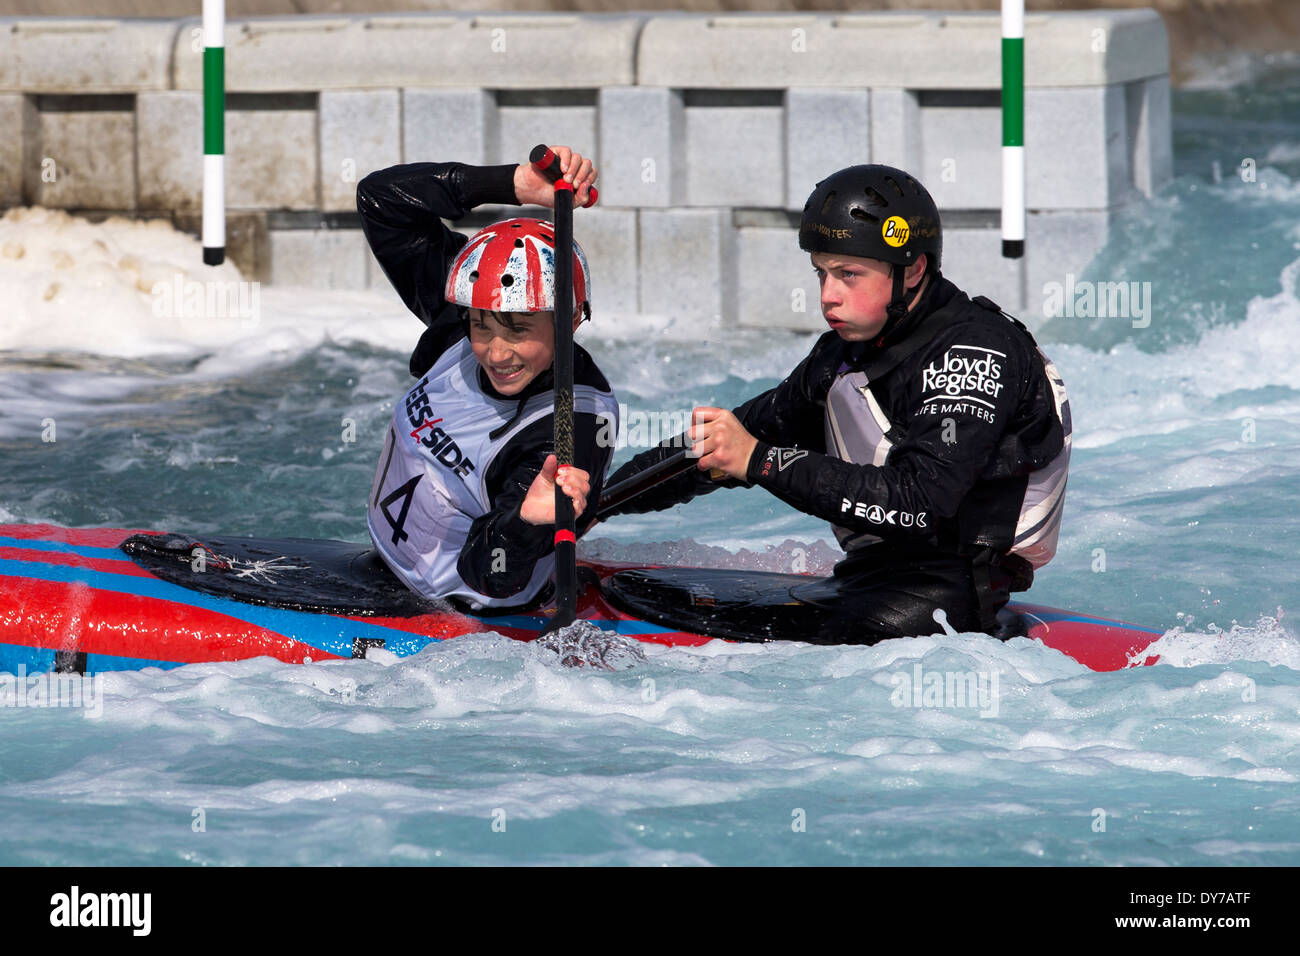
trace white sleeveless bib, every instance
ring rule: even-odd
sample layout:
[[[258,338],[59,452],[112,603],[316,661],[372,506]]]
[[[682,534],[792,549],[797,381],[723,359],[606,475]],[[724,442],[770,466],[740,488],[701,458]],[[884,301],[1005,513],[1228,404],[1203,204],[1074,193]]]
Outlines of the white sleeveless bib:
[[[458,574],[457,563],[473,522],[491,509],[485,478],[496,455],[522,430],[553,412],[554,396],[550,391],[529,398],[517,420],[494,441],[489,434],[512,419],[518,403],[485,396],[477,381],[478,363],[466,338],[447,350],[395,407],[369,499],[367,521],[372,541],[387,564],[412,590],[430,598],[457,597],[479,607],[508,606],[526,603],[536,596],[554,569],[553,554],[539,560],[525,589],[506,598],[492,598],[470,588]],[[574,412],[609,418],[616,435],[618,410],[613,394],[578,384],[574,389]]]

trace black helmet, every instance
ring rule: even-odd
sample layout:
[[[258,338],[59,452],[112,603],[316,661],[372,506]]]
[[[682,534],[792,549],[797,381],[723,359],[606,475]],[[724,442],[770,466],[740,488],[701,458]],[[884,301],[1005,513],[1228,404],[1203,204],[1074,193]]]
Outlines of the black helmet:
[[[859,165],[840,170],[818,183],[804,207],[799,234],[800,247],[806,251],[834,253],[864,257],[908,266],[922,253],[927,254],[930,270],[939,271],[942,248],[942,229],[938,210],[928,191],[912,175],[893,167],[882,165]]]
[[[799,245],[804,251],[857,256],[894,264],[894,295],[888,312],[896,321],[906,310],[902,271],[924,253],[927,257],[927,273],[939,273],[942,250],[942,227],[937,207],[927,190],[911,174],[886,165],[858,165],[839,170],[818,183],[804,206],[799,232]]]

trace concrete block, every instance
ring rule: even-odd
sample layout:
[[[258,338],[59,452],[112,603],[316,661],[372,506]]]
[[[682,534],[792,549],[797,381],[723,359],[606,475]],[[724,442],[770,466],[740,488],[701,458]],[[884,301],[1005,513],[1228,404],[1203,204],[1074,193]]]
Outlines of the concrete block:
[[[816,183],[840,168],[870,162],[869,95],[866,89],[843,90],[794,88],[785,92],[786,193],[785,208],[800,211]]]
[[[455,51],[457,74],[462,77],[489,73],[492,88],[528,90],[559,86],[569,89],[595,89],[603,86],[634,85],[637,40],[643,17],[632,15],[573,15],[561,13],[486,14],[467,16],[468,35],[464,45]]]
[[[743,98],[702,92],[687,97],[685,115],[686,145],[686,204],[692,206],[734,206],[768,208],[783,208],[786,196],[786,181],[783,151],[779,146],[784,136],[783,108],[778,104],[761,106],[770,99],[765,95],[752,106]]]
[[[1103,209],[1133,200],[1136,193],[1133,159],[1130,150],[1128,133],[1129,129],[1127,95],[1123,84],[1115,84],[1102,88],[1104,107],[1099,114],[1104,123],[1105,187]]]
[[[638,311],[638,232],[637,211],[628,209],[603,208],[599,205],[590,209],[577,210],[574,217],[574,234],[587,257],[592,277],[592,299],[593,319],[599,323],[608,314],[632,314]]]
[[[831,19],[805,13],[735,14],[674,15],[651,17],[641,31],[637,64],[638,85],[704,89],[753,88],[772,89],[791,85],[808,86],[824,85],[829,72],[822,58],[831,46]],[[857,76],[834,85],[856,84]]]
[[[986,98],[982,96],[965,101],[969,94],[959,91],[949,94],[920,94],[919,118],[921,143],[921,162],[910,171],[925,185],[941,209],[999,209],[1001,202],[1001,112],[998,105],[985,105]]]
[[[903,12],[840,13],[833,16],[760,13],[680,15],[649,18],[642,31],[637,61],[637,81],[640,85],[706,89],[808,87],[897,87],[911,89],[997,89],[1000,85],[1000,16],[995,12],[960,13],[909,11]],[[1026,15],[1026,82],[1035,86],[1088,86],[1168,74],[1168,43],[1161,17],[1152,10],[1089,11]]]
[[[921,131],[919,97],[915,90],[887,87],[870,90],[870,163],[886,164],[907,170],[919,166],[921,161]]]
[[[738,323],[743,326],[806,331],[826,331],[827,327],[820,311],[819,286],[810,264],[808,254],[799,249],[797,230],[789,227],[742,227],[736,231],[738,262]]]
[[[549,91],[540,91],[536,94],[521,95],[516,99],[504,93],[500,94],[498,110],[499,132],[497,152],[489,162],[496,164],[526,162],[533,147],[540,143],[569,145],[585,156],[591,156],[599,168],[600,163],[596,130],[595,96],[571,97],[558,90],[553,99]]]
[[[276,108],[276,98],[268,97],[260,103],[267,108],[228,109],[226,120],[226,186],[227,206],[232,209],[311,210],[319,208],[317,183],[319,179],[315,109]]]
[[[1168,77],[1155,77],[1126,83],[1126,106],[1129,155],[1134,187],[1149,198],[1172,179],[1172,163],[1170,87]]]
[[[22,103],[22,165],[19,171],[23,184],[23,197],[25,203],[35,203],[36,187],[34,178],[44,172],[41,123],[36,97],[32,95],[24,95]]]
[[[182,91],[141,92],[136,99],[136,138],[141,209],[176,211],[201,209],[203,178],[203,105],[201,93]]]
[[[406,89],[402,91],[403,163],[456,161],[479,165],[494,164],[500,151],[495,97],[488,91],[477,88],[459,89]]]
[[[53,96],[37,98],[35,153],[31,154],[23,170],[27,200],[33,204],[68,209],[132,210],[136,208],[135,151],[135,114],[128,109],[110,108],[129,104],[130,97]]]
[[[358,229],[328,229],[273,230],[269,234],[271,257],[271,283],[275,285],[305,286],[315,289],[366,289],[369,252],[363,233]]]
[[[326,91],[319,93],[319,128],[321,183],[321,210],[326,211],[356,211],[356,183],[368,173],[401,163],[401,100],[398,90],[352,91]]]
[[[270,240],[266,214],[258,212],[244,213],[234,213],[228,212],[226,216],[226,257],[234,262],[245,280],[269,283],[271,265]],[[196,214],[197,220],[195,234],[201,237],[201,210]]]
[[[1070,89],[1027,89],[1025,96],[1026,202],[1028,209],[1101,209],[1128,200],[1132,194],[1132,177],[1129,166],[1125,93],[1122,86]]]
[[[447,14],[436,12],[387,15],[303,15],[229,20],[226,29],[227,89],[250,92],[283,90],[288,76],[297,90],[463,87],[469,77],[481,77],[493,89],[533,89],[554,85],[559,77],[568,89],[633,84],[636,40],[640,18],[632,15],[582,16],[559,14]],[[202,59],[191,48],[187,30],[194,21],[185,21],[175,47],[175,87],[181,89],[201,89]]]
[[[730,210],[714,209],[675,210],[642,210],[639,215],[640,237],[640,311],[657,315],[702,320],[719,319],[727,324],[735,324],[737,290],[735,232],[731,224]]]
[[[1056,211],[1052,212],[1031,212],[1026,219],[1026,290],[1024,311],[1019,317],[1032,329],[1036,329],[1048,320],[1043,311],[1050,283],[1066,284],[1068,275],[1080,277],[1107,242],[1111,215],[1105,211]]]
[[[19,52],[22,40],[18,32],[12,28],[13,24],[0,25],[0,91],[22,92],[22,86]]]
[[[33,145],[32,141],[38,133],[35,127],[36,114],[29,97],[22,94],[0,94],[0,207],[24,205],[24,171],[29,158],[27,154]]]
[[[429,56],[427,50],[436,48],[452,18],[430,17],[422,29],[409,24],[405,33],[365,30],[363,17],[301,15],[290,18],[227,18],[225,30],[225,83],[228,92],[270,92],[274,91],[398,87],[403,84],[393,73],[409,78],[420,75],[420,65],[407,54],[406,46],[423,41],[426,49],[424,69],[436,68],[438,58]],[[202,90],[203,77],[202,46],[194,43],[192,30],[201,26],[201,19],[183,21],[175,41],[173,79],[175,89]]]
[[[169,89],[171,78],[171,57],[176,35],[176,21],[132,19],[128,20],[54,17],[15,19],[5,24],[0,46],[0,89],[41,93],[116,93]]]
[[[1159,13],[1152,9],[1081,11],[1075,13],[1056,13],[1045,18],[1043,49],[1035,55],[1043,60],[1030,59],[1028,33],[1026,43],[1026,83],[1042,83],[1028,72],[1031,64],[1043,74],[1056,73],[1054,85],[1066,85],[1066,81],[1079,85],[1127,83],[1133,80],[1168,75],[1170,58],[1168,35]],[[1093,55],[1091,59],[1080,56],[1079,40],[1085,33],[1088,38],[1088,49]],[[1055,35],[1069,34],[1069,43],[1056,42]]]
[[[984,295],[995,302],[1008,312],[1023,320],[1025,306],[1024,283],[1026,271],[1026,259],[1006,259],[1001,256],[1001,233],[998,225],[983,227],[945,227],[942,273],[970,296]],[[1040,251],[1032,247],[1030,254],[1035,255]]]
[[[598,95],[600,173],[599,186],[603,193],[602,204],[632,207],[662,207],[683,204],[685,196],[685,159],[686,143],[683,91],[664,88],[610,87],[601,90]]]
[[[1082,87],[1115,84],[1169,73],[1169,44],[1163,21],[1154,9],[1125,10],[1070,10],[1025,14],[1025,80],[1027,87]],[[945,13],[939,41],[914,52],[933,61],[920,60],[931,79],[924,81],[928,88],[1000,89],[1000,17],[999,13]]]

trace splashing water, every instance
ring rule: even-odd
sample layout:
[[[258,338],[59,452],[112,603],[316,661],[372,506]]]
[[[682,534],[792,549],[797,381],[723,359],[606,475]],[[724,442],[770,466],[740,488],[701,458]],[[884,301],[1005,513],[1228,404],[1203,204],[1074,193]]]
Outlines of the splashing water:
[[[536,647],[555,653],[563,667],[586,667],[601,670],[626,670],[644,662],[645,656],[638,642],[601,628],[589,621],[580,620],[544,634],[533,642]]]

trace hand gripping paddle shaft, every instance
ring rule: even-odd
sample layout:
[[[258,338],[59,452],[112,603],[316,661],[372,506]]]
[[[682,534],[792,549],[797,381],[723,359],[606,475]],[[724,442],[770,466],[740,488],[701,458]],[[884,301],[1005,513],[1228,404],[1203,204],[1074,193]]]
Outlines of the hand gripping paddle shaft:
[[[563,175],[561,170],[559,157],[552,149],[544,144],[539,144],[532,149],[529,159],[532,165],[539,173],[547,178],[557,186]],[[593,185],[589,190],[589,198],[582,208],[589,208],[597,203],[599,192]],[[571,184],[568,188],[572,190]]]

